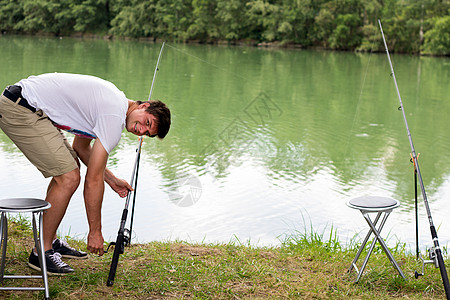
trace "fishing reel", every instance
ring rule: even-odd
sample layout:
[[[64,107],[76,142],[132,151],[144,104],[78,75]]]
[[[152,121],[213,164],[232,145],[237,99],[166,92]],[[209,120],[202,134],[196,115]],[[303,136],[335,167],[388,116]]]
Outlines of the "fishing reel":
[[[439,268],[439,266],[435,250],[435,247],[432,247],[428,249],[429,260],[425,260],[419,252],[419,258],[422,262],[422,272],[420,273],[417,272],[417,269],[414,274],[414,275],[417,280],[419,277],[424,275],[425,264],[434,264],[436,268]]]
[[[124,246],[129,246],[131,242],[131,234],[130,230],[125,228],[124,231],[124,237],[123,242]]]
[[[131,234],[130,230],[125,228],[123,234],[123,241],[121,245],[119,245],[120,249],[120,254],[123,254],[124,252],[124,247],[129,246],[131,243]],[[110,242],[106,250],[105,249],[105,253],[109,253],[108,252],[111,246],[118,247],[117,242]]]

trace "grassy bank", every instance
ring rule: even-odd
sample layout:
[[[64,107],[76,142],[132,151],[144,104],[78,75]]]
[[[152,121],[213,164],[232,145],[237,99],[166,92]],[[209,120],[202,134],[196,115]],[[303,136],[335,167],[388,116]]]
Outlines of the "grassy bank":
[[[394,256],[407,277],[407,282],[401,278],[378,246],[370,259],[364,275],[358,284],[354,284],[355,272],[347,273],[347,269],[356,253],[356,246],[343,249],[335,239],[323,240],[323,236],[315,234],[309,236],[301,234],[287,239],[279,248],[259,248],[236,244],[192,244],[181,242],[155,242],[127,247],[121,256],[113,288],[106,286],[112,252],[100,257],[91,255],[88,260],[66,260],[77,272],[63,277],[49,277],[51,299],[111,299],[119,297],[126,299],[288,299],[439,299],[445,298],[439,270],[430,265],[426,266],[425,275],[416,281],[413,275],[415,269],[421,271],[421,267],[416,261],[414,255],[408,254],[400,246],[393,249]],[[26,264],[32,243],[30,228],[24,221],[9,225],[9,233],[7,263],[7,273],[17,272],[35,274]],[[43,292],[0,291],[0,298],[11,299],[29,298],[42,299]],[[85,250],[86,245],[81,241],[69,241],[73,245]],[[24,282],[7,280],[6,284],[30,284],[30,281]],[[31,284],[41,285],[41,280],[34,280]]]

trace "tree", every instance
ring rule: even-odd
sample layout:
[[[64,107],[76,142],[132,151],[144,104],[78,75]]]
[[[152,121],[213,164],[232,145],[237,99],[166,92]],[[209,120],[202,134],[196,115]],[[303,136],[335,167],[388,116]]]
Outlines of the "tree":
[[[69,18],[73,18],[75,21],[73,28],[76,31],[84,32],[89,31],[104,31],[108,29],[110,20],[109,19],[109,15],[108,0],[81,0],[77,1],[70,2],[69,9],[70,14],[68,14]],[[59,16],[63,16],[62,11]]]
[[[248,29],[250,25],[247,18],[246,13],[247,5],[246,7],[247,0],[229,0],[227,1],[218,1],[217,6],[215,18],[220,26],[218,29],[221,38],[228,40],[235,40],[244,39],[248,37]]]
[[[450,55],[450,16],[446,16],[442,17],[433,19],[434,23],[433,28],[427,31],[424,35],[424,44],[422,48],[425,55],[426,54]]]
[[[328,41],[331,36],[333,32],[334,26],[334,22],[335,18],[331,10],[323,6],[315,18],[315,22],[313,28],[314,38],[313,43],[318,44],[324,47],[328,47],[329,45]]]
[[[24,0],[22,3],[23,7],[24,19],[18,22],[16,28],[17,29],[27,32],[35,32],[40,31],[52,33],[57,35],[70,33],[73,30],[74,20],[70,15],[65,14],[65,12],[69,11],[69,2],[61,0],[52,0],[48,1],[40,0]]]
[[[155,30],[156,22],[154,18],[156,9],[155,1],[148,1],[142,2],[137,0],[133,0],[126,4],[128,5],[119,10],[115,7],[111,10],[114,12],[117,10],[120,12],[112,19],[110,33],[118,36],[139,37],[155,36],[156,32]]]
[[[248,10],[247,14],[249,22],[251,22],[254,27],[259,28],[259,32],[260,40],[265,41],[272,41],[276,40],[279,20],[281,19],[280,14],[280,8],[278,5],[272,4],[266,1],[260,0],[252,0],[247,3]]]
[[[281,6],[280,19],[278,23],[277,35],[277,39],[283,43],[285,42],[289,43],[291,42],[307,46],[311,45],[311,28],[314,23],[314,19],[319,10],[317,1],[307,0],[283,0]]]
[[[216,40],[219,36],[219,31],[217,23],[215,18],[215,14],[217,6],[217,1],[205,0],[192,0],[192,23],[188,26],[186,39],[198,39],[203,42]]]
[[[358,14],[345,14],[343,15],[338,15],[335,22],[336,26],[330,38],[330,47],[337,49],[353,49],[361,44],[362,37],[360,27],[362,22]]]
[[[155,36],[166,39],[182,40],[183,42],[187,37],[186,32],[191,24],[192,16],[192,11],[191,0],[160,0],[155,2],[155,15],[152,17],[155,21]]]
[[[0,30],[3,31],[15,30],[19,28],[17,28],[17,24],[23,21],[24,17],[23,10],[23,6],[18,1],[14,0],[0,0]]]

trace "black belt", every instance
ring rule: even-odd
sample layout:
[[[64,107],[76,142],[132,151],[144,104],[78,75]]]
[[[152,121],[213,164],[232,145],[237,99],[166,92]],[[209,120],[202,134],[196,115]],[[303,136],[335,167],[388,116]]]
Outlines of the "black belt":
[[[22,88],[19,86],[13,85],[8,87],[4,90],[3,95],[10,100],[14,102],[16,102],[20,97],[20,99],[17,103],[22,106],[32,111],[32,112],[36,112],[36,110],[34,107],[30,106],[26,99],[22,96],[21,92]]]

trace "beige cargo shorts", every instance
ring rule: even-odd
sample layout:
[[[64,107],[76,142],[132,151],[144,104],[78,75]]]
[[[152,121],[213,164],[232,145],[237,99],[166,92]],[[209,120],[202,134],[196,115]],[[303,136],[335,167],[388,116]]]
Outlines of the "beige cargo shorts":
[[[7,98],[2,94],[0,97],[0,127],[3,131],[23,153],[34,166],[46,177],[53,177],[62,175],[78,168],[78,159],[76,153],[71,146],[62,132],[54,126],[46,114],[41,109],[34,113],[30,110],[14,102]]]

